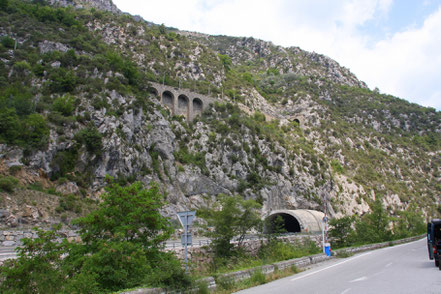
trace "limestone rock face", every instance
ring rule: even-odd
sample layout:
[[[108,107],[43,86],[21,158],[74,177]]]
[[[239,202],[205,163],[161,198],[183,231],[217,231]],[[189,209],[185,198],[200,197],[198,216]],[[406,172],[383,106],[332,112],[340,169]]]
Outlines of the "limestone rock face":
[[[111,12],[114,13],[121,13],[121,11],[115,6],[111,0],[50,0],[50,3],[55,5],[66,6],[73,6],[77,8],[84,8],[88,7],[88,8],[92,7],[98,9]]]
[[[99,199],[108,176],[116,177],[123,185],[137,180],[147,184],[158,183],[168,203],[162,213],[172,216],[176,211],[193,209],[213,203],[219,194],[239,194],[262,204],[262,215],[276,209],[314,209],[328,212],[332,216],[368,213],[370,201],[381,194],[385,206],[393,214],[405,209],[417,197],[421,206],[440,205],[440,149],[441,117],[439,112],[410,104],[370,90],[349,71],[330,58],[295,47],[285,48],[261,40],[185,32],[154,25],[139,18],[123,17],[111,0],[51,0],[54,5],[101,9],[117,14],[97,18],[92,12],[81,16],[84,36],[76,40],[61,27],[54,26],[47,40],[35,40],[14,26],[9,29],[22,50],[29,49],[37,60],[25,60],[11,48],[1,58],[8,78],[17,77],[18,69],[30,67],[36,73],[23,69],[32,97],[32,105],[43,118],[49,129],[48,142],[42,148],[22,148],[20,144],[10,146],[0,141],[0,176],[12,175],[18,179],[24,190],[31,184],[39,183],[44,188],[55,188],[58,193]],[[21,202],[18,196],[1,192],[0,223],[12,226],[40,221],[52,223],[51,208],[42,195],[31,191],[29,197],[37,197],[37,205]],[[74,109],[68,116],[54,110],[52,103],[63,94],[74,96]],[[48,86],[65,73],[77,83],[73,91],[48,91]],[[208,97],[216,103],[207,108],[183,94],[190,92]],[[174,98],[152,91],[153,82],[177,94]],[[83,38],[87,45],[98,44],[102,49],[92,50],[78,43]],[[189,106],[199,107],[195,120],[187,121],[184,117],[197,112]],[[139,73],[139,79],[129,79],[134,72]],[[79,64],[69,62],[70,57]]]

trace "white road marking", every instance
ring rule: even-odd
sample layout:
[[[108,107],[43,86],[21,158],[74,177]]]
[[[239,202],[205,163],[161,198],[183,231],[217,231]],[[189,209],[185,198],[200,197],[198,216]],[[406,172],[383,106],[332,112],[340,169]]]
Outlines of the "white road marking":
[[[369,279],[365,276],[358,278],[351,281],[350,282],[350,283],[363,281]]]
[[[349,292],[351,289],[352,288],[349,288],[345,290],[340,294],[345,294]]]
[[[391,266],[393,263],[392,262],[385,265],[386,268]]]
[[[15,255],[15,253],[13,252],[9,252],[11,253],[0,253],[0,256],[11,255]]]
[[[309,273],[302,276],[291,279],[291,281],[295,281],[306,277],[312,275],[326,270],[337,266],[348,262],[361,257],[371,254],[373,252],[369,252],[362,254],[343,261],[341,262],[327,267],[316,271],[314,272]]]

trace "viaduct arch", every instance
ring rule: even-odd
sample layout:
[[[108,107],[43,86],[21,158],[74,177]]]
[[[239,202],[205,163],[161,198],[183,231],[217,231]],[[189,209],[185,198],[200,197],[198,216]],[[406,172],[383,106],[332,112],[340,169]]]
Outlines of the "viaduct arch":
[[[281,224],[286,231],[291,233],[300,232],[304,233],[309,232],[321,232],[322,228],[322,220],[324,216],[325,216],[323,212],[312,210],[306,210],[301,209],[297,210],[276,210],[271,212],[265,219],[268,220],[269,225],[265,229],[266,232],[271,233],[274,229],[276,217],[280,217],[281,221]]]
[[[202,113],[209,105],[214,103],[217,99],[212,97],[196,93],[185,89],[181,89],[156,83],[150,82],[151,86],[150,93],[158,97],[163,105],[169,109],[173,115],[182,115],[189,121],[193,120],[197,116],[202,114]]]
[[[169,86],[153,82],[150,82],[150,86],[149,90],[151,94],[159,98],[161,104],[169,109],[173,115],[183,115],[187,121],[192,121],[196,116],[201,115],[204,110],[211,104],[220,99],[200,94],[184,89]],[[298,116],[292,120],[302,128],[304,117]]]

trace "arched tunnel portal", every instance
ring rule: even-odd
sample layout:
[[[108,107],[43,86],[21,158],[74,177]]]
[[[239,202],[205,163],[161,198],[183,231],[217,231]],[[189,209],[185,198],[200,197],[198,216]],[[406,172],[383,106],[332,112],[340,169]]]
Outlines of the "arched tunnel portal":
[[[301,229],[299,221],[293,216],[289,214],[283,213],[279,213],[281,214],[273,215],[269,217],[268,232],[271,233],[283,231],[283,232],[294,233],[301,232]]]
[[[280,231],[291,233],[303,232],[301,233],[310,232],[310,233],[317,232],[321,232],[322,228],[322,220],[324,216],[324,213],[319,211],[311,210],[297,209],[299,210],[281,210],[273,211],[265,218],[266,222],[265,231],[267,233],[272,233]]]

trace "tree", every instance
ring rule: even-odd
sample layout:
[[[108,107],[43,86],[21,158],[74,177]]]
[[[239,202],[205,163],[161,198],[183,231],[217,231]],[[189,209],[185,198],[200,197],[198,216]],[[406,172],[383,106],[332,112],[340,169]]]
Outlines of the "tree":
[[[382,204],[382,197],[377,197],[375,201],[371,205],[372,212],[365,215],[358,221],[355,224],[357,239],[357,241],[362,242],[370,243],[381,242],[391,240],[392,234],[389,228],[390,217],[388,215]]]
[[[197,215],[206,221],[206,225],[202,225],[204,231],[204,235],[212,239],[212,246],[217,257],[226,257],[231,256],[234,252],[235,245],[231,243],[236,236],[238,243],[237,247],[240,247],[247,233],[251,230],[259,227],[261,223],[259,212],[260,204],[253,200],[245,200],[239,196],[231,196],[220,194],[218,198],[218,202],[214,204],[213,209],[209,208],[204,208],[197,211]]]
[[[169,221],[161,215],[160,209],[164,204],[163,197],[159,192],[158,185],[153,185],[147,190],[140,181],[124,188],[112,179],[108,178],[108,185],[97,210],[91,212],[88,216],[78,219],[74,223],[79,226],[83,244],[74,248],[69,256],[72,260],[71,264],[76,264],[75,272],[94,274],[98,283],[105,289],[115,291],[119,289],[134,287],[147,282],[153,285],[159,285],[167,287],[174,286],[188,286],[190,282],[179,263],[173,255],[160,251],[164,243],[170,236],[173,230]]]
[[[88,152],[98,155],[101,154],[102,148],[102,135],[98,130],[92,123],[91,125],[90,125],[86,128],[78,132],[74,137],[77,142],[85,145]]]
[[[72,96],[68,94],[64,94],[63,96],[57,97],[54,101],[52,105],[52,109],[59,112],[65,116],[69,116],[72,115],[72,114],[75,109],[75,98]]]
[[[8,4],[8,0],[0,0],[0,8],[3,12],[4,11],[7,9],[9,2]]]
[[[31,147],[36,148],[41,148],[46,147],[49,139],[49,129],[45,120],[40,114],[35,113],[30,115],[23,121],[22,128],[22,134],[21,136],[25,144]]]
[[[66,253],[68,244],[65,242],[59,243],[55,241],[60,236],[57,231],[61,227],[56,225],[52,230],[46,231],[37,229],[38,238],[34,239],[23,238],[23,247],[18,247],[18,258],[15,260],[7,260],[5,264],[0,268],[0,276],[2,281],[0,288],[0,293],[59,293],[65,281],[66,272],[63,269],[63,262],[62,255]]]
[[[354,231],[352,227],[354,220],[353,216],[345,216],[339,219],[335,218],[331,219],[329,223],[330,227],[329,232],[329,237],[331,237],[333,245],[337,248],[342,247],[348,246],[352,244],[354,235]]]
[[[108,184],[102,201],[96,210],[85,217],[78,219],[75,223],[80,229],[82,243],[57,242],[57,238],[61,237],[57,231],[59,227],[47,232],[39,231],[39,239],[24,239],[24,247],[19,249],[19,256],[17,260],[8,261],[0,270],[0,293],[93,293],[112,292],[141,285],[156,286],[171,288],[184,288],[190,286],[190,279],[185,273],[180,263],[174,255],[161,251],[163,242],[170,236],[172,229],[168,220],[161,215],[159,210],[164,203],[158,187],[154,185],[149,189],[145,189],[141,183],[137,182],[127,187],[122,187],[108,177]]]
[[[426,229],[426,225],[423,217],[418,208],[416,204],[412,203],[405,211],[400,211],[397,218],[395,219],[394,232],[394,237],[398,239],[399,238],[404,238],[424,233]]]
[[[83,242],[92,249],[96,240],[123,241],[128,241],[132,243],[140,244],[145,249],[152,249],[156,250],[161,248],[163,242],[169,238],[173,230],[168,220],[161,215],[159,209],[164,205],[163,197],[159,192],[159,187],[155,184],[149,189],[145,189],[141,182],[136,182],[131,185],[123,188],[109,177],[106,188],[106,192],[102,197],[103,202],[100,204],[98,209],[92,212],[87,216],[76,220],[75,224],[79,226]]]
[[[14,108],[0,108],[0,142],[4,142],[10,144],[15,144],[17,139],[20,135],[19,128],[20,124],[19,119]]]
[[[218,54],[219,58],[221,62],[224,67],[225,71],[229,71],[232,65],[232,60],[230,56],[221,54]]]

